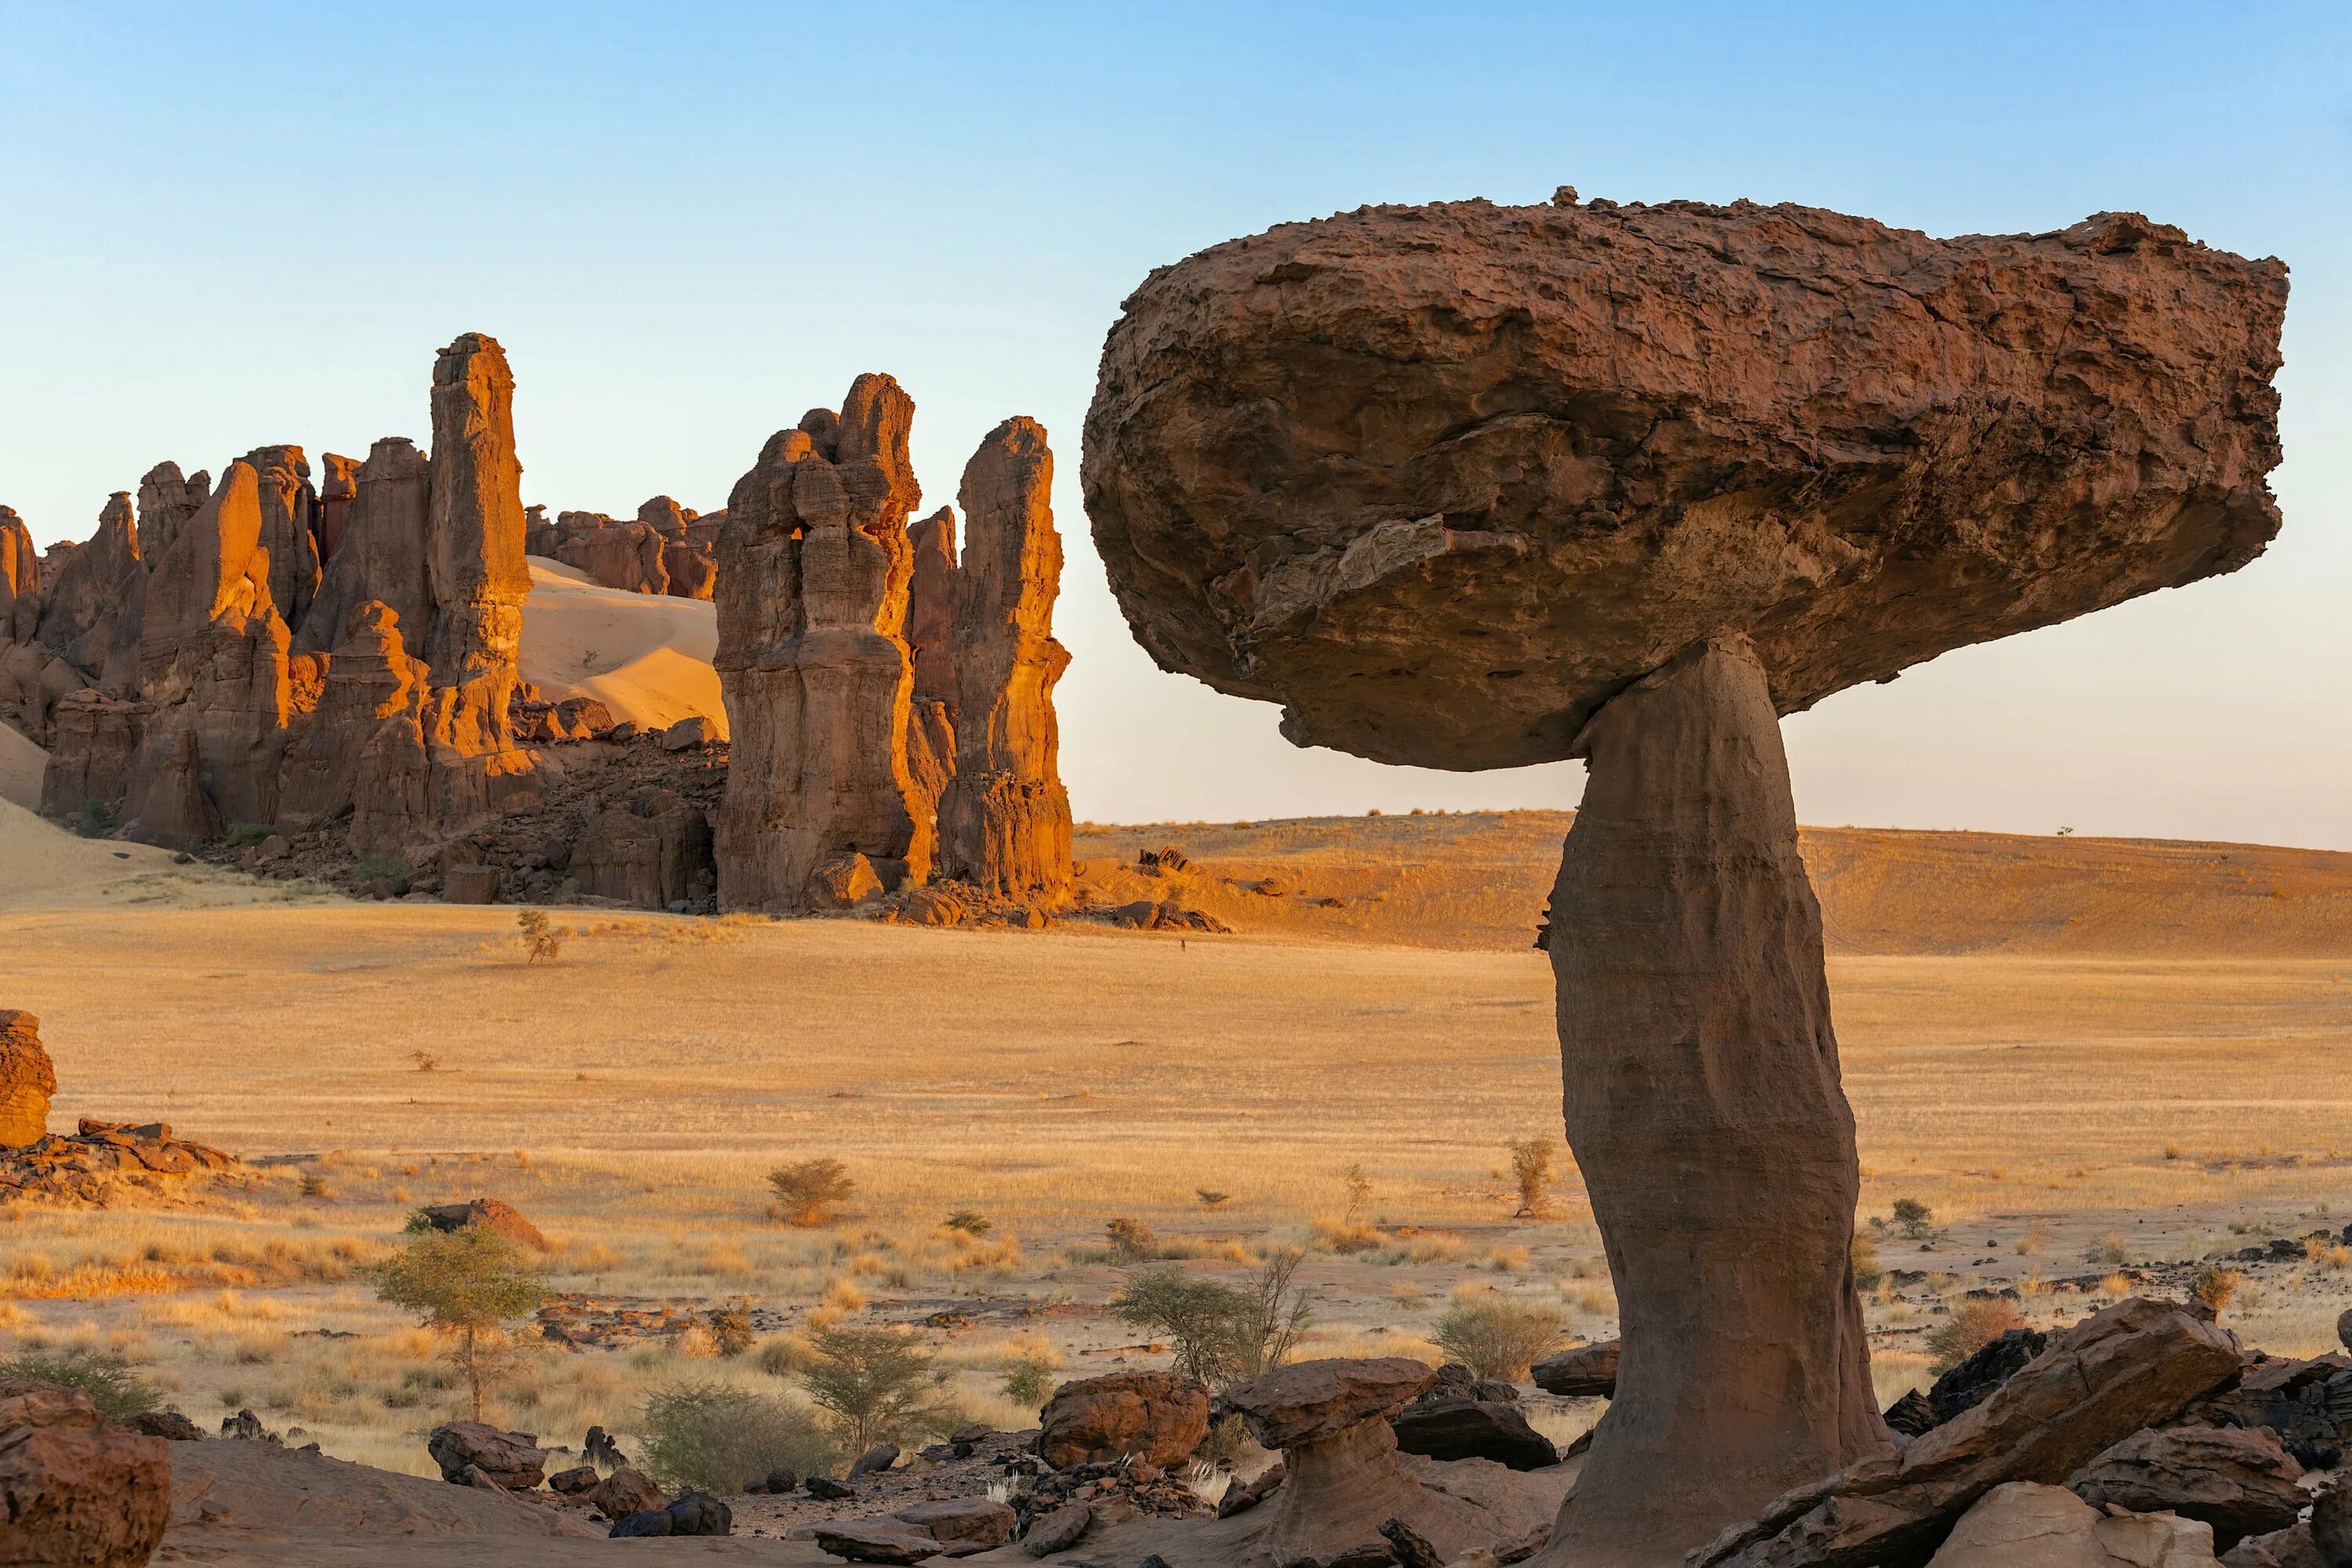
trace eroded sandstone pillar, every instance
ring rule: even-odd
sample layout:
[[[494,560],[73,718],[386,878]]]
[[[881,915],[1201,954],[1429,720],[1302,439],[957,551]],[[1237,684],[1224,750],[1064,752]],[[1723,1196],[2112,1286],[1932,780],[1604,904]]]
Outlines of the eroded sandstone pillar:
[[[938,808],[944,871],[988,893],[1059,903],[1070,890],[1072,824],[1066,792],[1058,776],[1058,728],[1052,690],[1069,663],[1069,653],[1050,635],[1063,556],[1050,506],[1053,458],[1043,426],[1021,416],[1004,422],[985,439],[965,469],[959,499],[965,515],[966,544],[959,573],[950,660],[956,687],[954,768]]]
[[[526,524],[512,419],[514,379],[499,343],[484,333],[466,333],[440,353],[433,373],[427,571],[435,616],[421,643],[436,688],[455,689],[443,722],[447,742],[467,755],[506,750],[512,744],[507,706],[517,680],[524,603],[530,586],[525,553]],[[408,608],[386,597],[396,612]]]
[[[1820,911],[1801,860],[1785,754],[1765,673],[1745,637],[1724,636],[1689,650],[1602,706],[1579,739],[1590,776],[1556,881],[1549,949],[1557,981],[1567,1131],[1592,1202],[1619,1299],[1623,1342],[1616,1394],[1541,1563],[1559,1568],[1664,1568],[1782,1491],[1891,1446],[1876,1409],[1848,1252],[1859,1184],[1853,1116],[1843,1093],[1826,980]]]

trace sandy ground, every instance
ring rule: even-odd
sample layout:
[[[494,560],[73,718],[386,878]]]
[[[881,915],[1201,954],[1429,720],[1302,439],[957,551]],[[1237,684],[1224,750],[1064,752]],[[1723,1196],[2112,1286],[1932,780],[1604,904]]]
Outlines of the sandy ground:
[[[694,713],[710,718],[725,733],[727,720],[712,660],[716,647],[715,605],[706,601],[629,593],[600,587],[579,570],[549,559],[531,557],[532,590],[525,606],[521,672],[550,701],[574,695],[593,697],[605,703],[617,720],[659,728]]]
[[[0,724],[0,800],[30,810],[38,806],[46,752],[7,724]]]

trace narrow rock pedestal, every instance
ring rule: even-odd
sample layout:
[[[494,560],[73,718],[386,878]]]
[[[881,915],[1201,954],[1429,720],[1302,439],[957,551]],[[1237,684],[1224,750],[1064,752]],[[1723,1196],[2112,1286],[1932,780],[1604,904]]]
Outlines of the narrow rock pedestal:
[[[1859,1183],[1853,1117],[1842,1090],[1829,1005],[1819,909],[1801,861],[1786,761],[1765,673],[1746,637],[1727,635],[1694,647],[1601,707],[1579,739],[1590,777],[1555,886],[1550,951],[1557,983],[1567,1131],[1594,1207],[1621,1304],[1623,1342],[1614,1399],[1540,1563],[1553,1568],[1664,1568],[1784,1490],[1892,1446],[1876,1409],[1848,1251]]]

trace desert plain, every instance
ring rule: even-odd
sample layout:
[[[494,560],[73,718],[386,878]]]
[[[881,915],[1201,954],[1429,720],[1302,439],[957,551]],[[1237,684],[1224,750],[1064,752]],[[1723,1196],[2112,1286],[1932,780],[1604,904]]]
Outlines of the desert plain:
[[[514,1203],[551,1237],[551,1290],[591,1308],[684,1309],[672,1328],[600,1349],[530,1348],[494,1387],[489,1418],[575,1450],[593,1424],[629,1443],[646,1394],[688,1383],[786,1389],[793,1336],[833,1321],[904,1324],[937,1353],[957,1408],[1009,1430],[1034,1423],[1004,1381],[1029,1363],[1061,1379],[1167,1360],[1104,1307],[1124,1277],[1105,1243],[1111,1221],[1137,1222],[1187,1267],[1243,1283],[1271,1247],[1300,1246],[1314,1321],[1300,1353],[1438,1355],[1432,1325],[1454,1300],[1492,1291],[1558,1311],[1571,1342],[1616,1332],[1609,1275],[1574,1167],[1560,1149],[1541,1216],[1518,1214],[1508,1142],[1556,1135],[1560,1069],[1548,964],[1531,944],[1566,814],[1441,815],[1078,827],[1080,882],[1108,900],[1129,895],[1139,849],[1181,846],[1183,897],[1236,929],[1191,936],[1067,922],[1040,932],[564,908],[562,955],[530,963],[509,908],[366,900],[65,831],[0,803],[0,941],[10,1001],[37,1014],[60,1080],[53,1120],[161,1121],[250,1163],[230,1187],[145,1206],[1,1209],[0,1332],[22,1352],[79,1346],[117,1353],[207,1428],[240,1408],[333,1456],[431,1475],[424,1434],[466,1408],[441,1347],[366,1281],[418,1205],[489,1196]],[[1845,1086],[1855,1106],[1877,1277],[1864,1299],[1881,1401],[1930,1381],[1926,1339],[1972,1291],[2010,1290],[2028,1322],[2061,1324],[2144,1287],[2177,1295],[2194,1262],[2221,1258],[2245,1277],[2222,1321],[2273,1353],[2318,1354],[2352,1297],[2352,1251],[2304,1238],[2351,1220],[2352,856],[2250,846],[1809,829],[1805,855],[1822,893]],[[765,1173],[812,1156],[841,1159],[856,1186],[831,1224],[792,1227],[772,1215]],[[752,1310],[761,1348],[722,1358],[692,1321],[737,1303]],[[1601,1402],[1529,1395],[1537,1427],[1564,1443],[1596,1419]],[[1884,1224],[1899,1198],[1932,1211],[1916,1237]],[[764,1499],[738,1499],[738,1533],[761,1531]],[[941,1224],[959,1210],[985,1217],[984,1236]]]

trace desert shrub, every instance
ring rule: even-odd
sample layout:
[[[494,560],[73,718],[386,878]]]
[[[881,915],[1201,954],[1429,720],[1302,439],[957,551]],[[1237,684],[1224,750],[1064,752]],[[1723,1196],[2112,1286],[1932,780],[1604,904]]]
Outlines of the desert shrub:
[[[1533,1363],[1549,1351],[1560,1337],[1565,1320],[1559,1311],[1499,1296],[1480,1296],[1455,1302],[1439,1321],[1432,1338],[1451,1358],[1468,1365],[1478,1377],[1516,1381],[1527,1378]]]
[[[1867,1236],[1856,1232],[1850,1242],[1850,1259],[1854,1283],[1858,1290],[1867,1291],[1876,1289],[1885,1277],[1879,1263],[1875,1243]]]
[[[228,844],[235,847],[249,847],[262,843],[276,832],[271,824],[246,822],[229,825],[225,837]]]
[[[1302,1255],[1294,1249],[1280,1249],[1270,1255],[1250,1288],[1238,1288],[1192,1274],[1175,1265],[1162,1265],[1132,1274],[1108,1305],[1122,1321],[1165,1336],[1173,1346],[1173,1369],[1220,1390],[1280,1366],[1309,1323],[1311,1315],[1304,1291],[1293,1283]]]
[[[93,798],[84,800],[75,813],[75,830],[79,836],[87,838],[103,837],[111,832],[116,824],[116,812],[107,803]]]
[[[992,1222],[978,1212],[971,1209],[961,1209],[951,1213],[943,1222],[943,1227],[976,1237],[984,1237],[993,1229]]]
[[[572,933],[569,928],[555,927],[546,910],[527,907],[518,913],[517,923],[528,962],[534,963],[554,962],[559,958],[565,939]]]
[[[817,1157],[778,1167],[769,1173],[768,1182],[777,1199],[773,1213],[789,1224],[808,1228],[824,1225],[833,1218],[833,1206],[851,1197],[856,1189],[842,1161],[828,1157]]]
[[[1376,1228],[1360,1222],[1325,1215],[1311,1221],[1310,1235],[1314,1245],[1337,1255],[1348,1256],[1373,1250],[1385,1239]]]
[[[786,1397],[714,1384],[679,1384],[649,1394],[638,1421],[640,1465],[650,1478],[664,1488],[730,1494],[781,1468],[802,1477],[832,1469],[839,1463],[839,1449],[833,1437],[805,1407]]]
[[[119,1420],[155,1410],[162,1405],[162,1392],[134,1373],[121,1357],[87,1350],[70,1349],[55,1352],[28,1352],[0,1362],[0,1380],[26,1380],[61,1385],[84,1392],[101,1413]]]
[[[1055,1369],[1052,1363],[1041,1357],[1024,1356],[1011,1363],[1005,1369],[1001,1384],[1003,1396],[1031,1410],[1042,1406],[1056,1386]]]
[[[1142,1222],[1121,1216],[1108,1222],[1107,1231],[1112,1260],[1123,1264],[1145,1261],[1160,1256],[1160,1245],[1154,1232]]]
[[[1931,1369],[1939,1376],[2006,1331],[2026,1326],[2015,1305],[1998,1297],[1965,1300],[1956,1307],[1948,1321],[1935,1329],[1925,1342],[1931,1360]]]
[[[1912,1198],[1900,1198],[1894,1201],[1891,1211],[1892,1223],[1908,1238],[1920,1239],[1931,1235],[1933,1214],[1928,1205]]]
[[[393,856],[379,855],[362,858],[353,865],[352,874],[354,881],[363,886],[381,883],[395,895],[404,895],[409,890],[411,868],[405,861]]]
[[[835,1434],[853,1453],[880,1442],[941,1435],[961,1424],[961,1415],[945,1407],[938,1396],[948,1373],[935,1367],[929,1353],[910,1337],[887,1328],[825,1328],[810,1336],[814,1358],[801,1373],[812,1401],[829,1416]]]
[[[2103,1240],[2087,1249],[2084,1254],[2085,1262],[2112,1266],[2125,1265],[2133,1261],[2130,1249],[2119,1232],[2110,1231]]]
[[[1545,1190],[1552,1175],[1554,1154],[1552,1142],[1545,1137],[1512,1141],[1510,1144],[1514,1177],[1519,1198],[1517,1216],[1540,1217],[1548,1213],[1548,1199]]]
[[[1196,1190],[1196,1197],[1202,1207],[1213,1211],[1220,1208],[1230,1199],[1230,1194],[1213,1189],[1201,1188]]]
[[[452,1359],[463,1373],[470,1392],[473,1420],[481,1420],[484,1386],[502,1372],[503,1324],[535,1311],[545,1292],[545,1276],[524,1259],[515,1242],[476,1226],[447,1233],[417,1228],[421,1214],[409,1221],[407,1246],[374,1270],[379,1299],[420,1311],[423,1326],[450,1336]]]
[[[2209,1263],[2200,1266],[2195,1272],[2190,1282],[2190,1294],[2210,1308],[2217,1316],[2227,1308],[2235,1298],[2245,1279],[2241,1272]]]
[[[730,1304],[711,1309],[706,1315],[706,1324],[717,1353],[724,1358],[740,1355],[751,1349],[755,1339],[755,1331],[748,1301],[739,1300]]]
[[[1351,1163],[1343,1174],[1343,1184],[1346,1194],[1346,1204],[1342,1217],[1351,1223],[1356,1221],[1363,1209],[1369,1203],[1371,1192],[1370,1181],[1360,1163]]]

